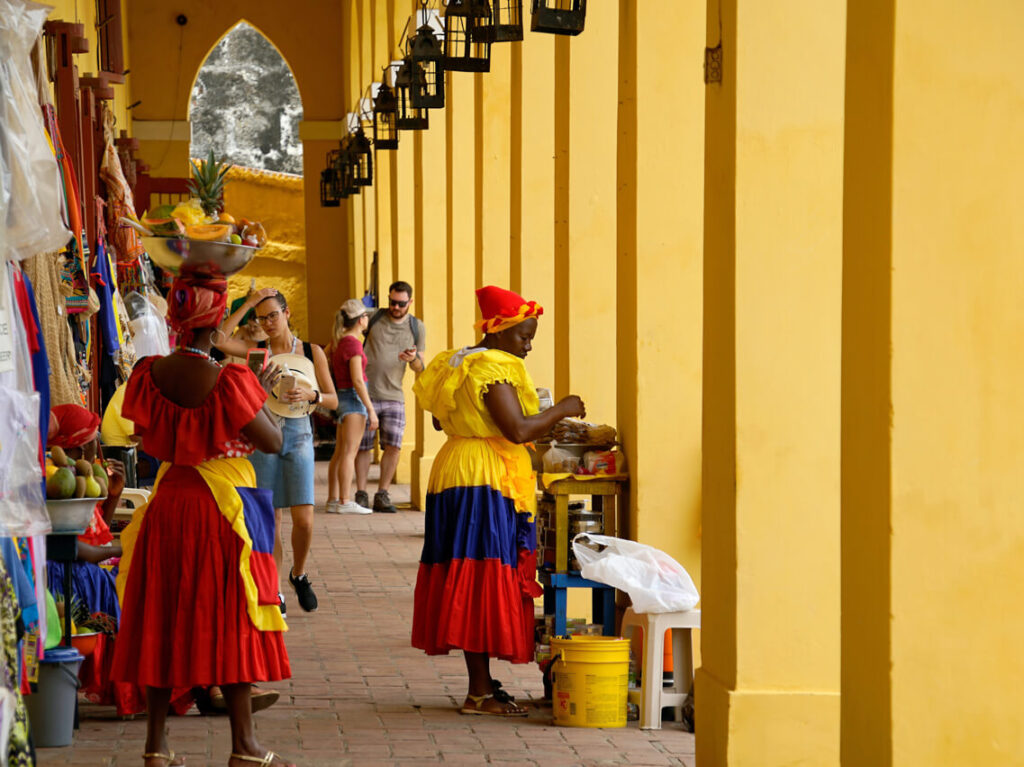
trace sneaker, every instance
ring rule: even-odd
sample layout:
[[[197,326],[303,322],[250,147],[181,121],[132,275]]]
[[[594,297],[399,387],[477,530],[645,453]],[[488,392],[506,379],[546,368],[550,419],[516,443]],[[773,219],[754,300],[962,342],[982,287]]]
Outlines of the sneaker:
[[[397,513],[397,508],[391,503],[388,492],[385,490],[375,492],[373,506],[372,508],[374,512],[383,513]]]
[[[350,514],[372,514],[372,510],[353,501],[349,501],[341,504],[338,507],[337,513]]]
[[[296,593],[301,608],[307,612],[315,612],[318,607],[318,601],[306,574],[296,577],[289,571],[289,580]]]
[[[341,504],[339,500],[327,500],[325,509],[326,513],[340,513],[339,508]]]
[[[357,490],[355,494],[354,499],[355,503],[361,506],[365,507],[369,507],[370,505],[369,497],[367,491],[363,490]]]
[[[279,606],[280,611],[283,619],[287,617],[286,609],[286,605],[283,593],[278,592]]]

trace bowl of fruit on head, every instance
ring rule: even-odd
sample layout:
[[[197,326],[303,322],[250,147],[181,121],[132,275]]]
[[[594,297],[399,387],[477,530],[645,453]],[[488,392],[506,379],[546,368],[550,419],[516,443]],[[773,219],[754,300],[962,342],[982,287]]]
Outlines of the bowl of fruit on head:
[[[133,227],[141,233],[143,244],[152,261],[162,268],[174,274],[185,272],[200,273],[218,277],[226,277],[241,271],[253,258],[257,250],[266,244],[267,236],[262,223],[231,215],[223,210],[225,178],[232,165],[215,159],[212,150],[206,160],[191,161],[190,199],[176,204],[162,205],[146,213],[139,219],[122,218],[122,225]]]
[[[91,524],[96,503],[106,499],[108,476],[102,462],[90,462],[84,459],[73,460],[67,456],[61,448],[56,446],[51,448],[46,467],[46,503],[51,522],[52,532],[56,534],[82,534]]]

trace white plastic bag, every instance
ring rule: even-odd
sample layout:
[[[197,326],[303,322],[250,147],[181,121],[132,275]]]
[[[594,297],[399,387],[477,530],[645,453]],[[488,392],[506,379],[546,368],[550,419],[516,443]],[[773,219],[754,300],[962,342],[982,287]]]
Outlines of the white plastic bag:
[[[3,257],[14,260],[25,259],[38,253],[60,250],[71,237],[60,216],[63,196],[57,163],[48,141],[39,104],[37,83],[32,64],[33,47],[51,8],[25,0],[0,0],[0,211],[6,211],[0,218],[0,227],[5,230],[7,250]]]
[[[660,613],[692,610],[699,601],[699,594],[690,576],[682,566],[666,553],[647,545],[619,538],[594,534],[580,533],[573,538],[574,555],[581,565],[581,575],[585,578],[609,585],[628,593],[632,601],[634,611],[640,613]]]
[[[550,447],[544,454],[542,460],[544,471],[548,473],[574,473],[581,467],[581,458],[574,453],[559,446],[557,442],[552,442]]]
[[[130,319],[128,325],[133,341],[135,354],[137,359],[152,355],[165,356],[170,352],[167,326],[165,320],[158,313],[153,305],[143,296],[137,292],[131,292],[126,296],[125,305]]]

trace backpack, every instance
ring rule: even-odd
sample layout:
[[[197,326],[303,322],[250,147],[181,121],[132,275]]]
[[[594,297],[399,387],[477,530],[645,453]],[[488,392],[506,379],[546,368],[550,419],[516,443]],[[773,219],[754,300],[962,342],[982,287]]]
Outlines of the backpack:
[[[413,337],[414,346],[418,348],[420,341],[421,321],[410,313],[409,318],[409,327]],[[369,333],[373,326],[387,313],[388,309],[380,308],[371,316],[366,329],[363,334],[364,338],[368,338]]]

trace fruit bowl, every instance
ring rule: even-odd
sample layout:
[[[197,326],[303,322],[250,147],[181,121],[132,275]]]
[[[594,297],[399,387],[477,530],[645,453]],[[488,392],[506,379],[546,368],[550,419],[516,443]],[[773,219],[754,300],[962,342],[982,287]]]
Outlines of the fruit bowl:
[[[52,526],[52,534],[73,534],[78,535],[84,533],[92,521],[94,508],[98,502],[102,502],[105,498],[82,497],[84,498],[58,499],[47,499],[46,503]]]
[[[249,246],[224,242],[167,237],[152,237],[142,236],[142,242],[152,261],[162,268],[175,274],[185,271],[220,277],[230,276],[240,271],[252,260],[258,248]]]

